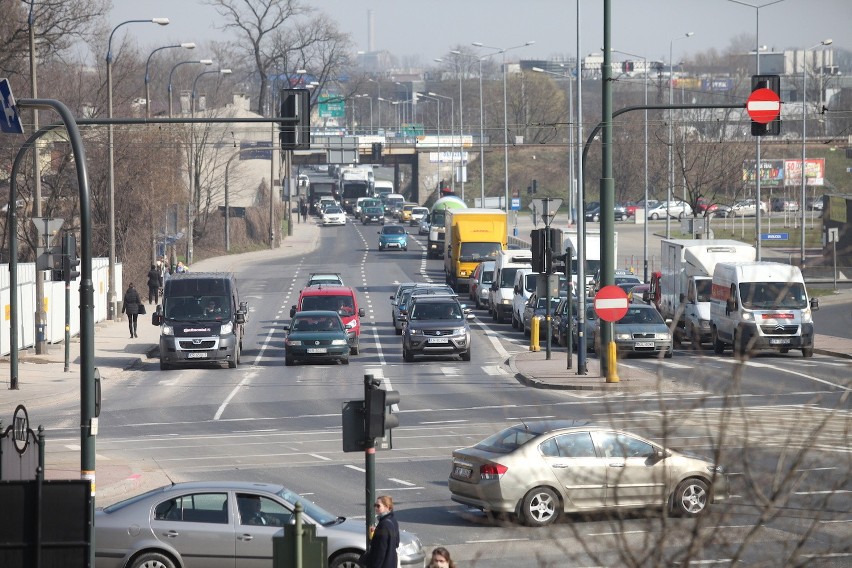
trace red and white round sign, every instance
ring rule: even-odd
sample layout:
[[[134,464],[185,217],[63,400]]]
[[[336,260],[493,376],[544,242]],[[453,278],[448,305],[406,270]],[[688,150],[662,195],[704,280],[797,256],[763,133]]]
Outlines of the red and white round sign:
[[[766,88],[761,88],[753,91],[747,99],[746,110],[753,121],[763,124],[767,124],[779,117],[781,108],[781,103],[779,95],[770,89]]]
[[[599,318],[605,321],[612,322],[620,320],[627,312],[629,303],[627,295],[622,288],[614,285],[605,286],[595,295],[594,302],[594,309]]]

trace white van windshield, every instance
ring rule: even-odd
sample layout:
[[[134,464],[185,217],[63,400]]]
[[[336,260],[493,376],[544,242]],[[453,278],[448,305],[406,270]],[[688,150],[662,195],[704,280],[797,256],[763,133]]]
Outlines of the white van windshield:
[[[803,283],[759,282],[749,282],[739,284],[740,297],[744,308],[751,309],[806,309],[808,305],[805,289]]]

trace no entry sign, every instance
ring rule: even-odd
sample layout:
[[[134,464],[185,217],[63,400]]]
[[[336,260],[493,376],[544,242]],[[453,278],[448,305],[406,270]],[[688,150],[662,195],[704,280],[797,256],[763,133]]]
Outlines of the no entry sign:
[[[781,108],[781,102],[777,93],[767,88],[761,88],[753,91],[747,99],[746,110],[753,121],[763,124],[767,124],[778,118]]]
[[[614,285],[610,285],[602,288],[596,295],[594,299],[594,309],[599,318],[605,321],[610,322],[618,321],[627,313],[629,302],[626,294],[622,288]]]

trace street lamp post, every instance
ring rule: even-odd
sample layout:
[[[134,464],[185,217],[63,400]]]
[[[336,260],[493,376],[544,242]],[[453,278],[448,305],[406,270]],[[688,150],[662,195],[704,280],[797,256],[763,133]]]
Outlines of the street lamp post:
[[[360,94],[355,96],[355,98],[365,98],[369,101],[370,119],[370,135],[374,134],[373,127],[373,116],[372,97],[368,94]]]
[[[502,48],[484,45],[480,42],[474,42],[473,46],[497,50],[497,53],[502,54],[502,69],[503,91],[504,145],[504,189],[505,209],[508,216],[509,206],[509,183],[508,160],[508,125],[507,102],[507,91],[506,52],[512,50],[532,45],[535,41],[529,41],[524,44],[507,48]]]
[[[803,85],[802,108],[802,136],[801,159],[801,198],[800,202],[801,220],[801,245],[800,256],[801,268],[804,269],[806,264],[805,257],[805,250],[806,236],[805,232],[806,218],[806,209],[805,205],[806,195],[806,134],[807,102],[807,58],[808,52],[819,47],[829,45],[833,43],[833,39],[825,39],[819,43],[804,50],[802,64]]]
[[[172,89],[172,78],[175,71],[179,66],[187,64],[201,64],[208,66],[213,64],[213,60],[209,59],[203,59],[199,60],[192,60],[182,61],[174,65],[170,71],[167,90],[168,90],[169,106],[169,118],[173,118]]]
[[[454,176],[455,170],[455,149],[454,106],[454,99],[449,97],[432,92],[429,92],[428,95],[439,98],[448,99],[451,105],[451,138],[450,142],[451,158],[451,166],[452,170],[451,175],[451,187],[454,194],[455,192],[455,180]],[[440,104],[439,106],[439,116],[440,114]]]
[[[107,71],[108,115],[110,122],[108,126],[108,172],[109,194],[109,251],[108,274],[107,315],[108,320],[115,320],[116,314],[115,265],[116,261],[115,248],[115,198],[114,175],[114,134],[112,122],[113,114],[112,81],[112,65],[113,57],[111,49],[111,43],[115,33],[122,26],[132,23],[154,23],[160,25],[168,25],[169,18],[154,18],[151,19],[127,20],[114,27],[109,37],[106,57]]]
[[[673,154],[673,146],[674,142],[673,135],[673,112],[670,107],[669,111],[668,146],[668,157],[669,175],[667,196],[666,209],[666,238],[671,238],[671,217],[670,212],[674,181]],[[673,84],[674,74],[673,51],[673,41],[685,39],[693,36],[695,32],[688,32],[684,35],[670,40],[669,65],[669,105],[673,107]]]
[[[762,202],[761,197],[761,136],[756,136],[756,160],[755,169],[756,191],[755,198],[756,202],[755,221],[755,238],[756,260],[762,261],[761,238],[761,223],[762,213],[761,206]],[[740,0],[727,0],[730,2],[755,9],[756,16],[755,47],[756,67],[755,74],[760,75],[760,57],[759,16],[761,8],[780,3],[785,0],[772,0],[763,4],[757,5],[744,2]]]
[[[196,162],[194,158],[194,125],[192,121],[190,123],[190,148],[188,165],[189,167],[189,201],[187,207],[187,243],[186,262],[187,266],[191,265],[193,260],[193,234],[194,226],[193,207],[196,201],[195,194],[198,190],[196,182]],[[190,97],[190,111],[191,119],[194,119],[196,92],[198,80],[205,75],[212,74],[227,75],[233,72],[229,69],[221,69],[213,71],[204,71],[200,73],[195,77]],[[272,190],[270,179],[270,191]]]
[[[466,173],[466,164],[464,158],[463,120],[463,75],[460,63],[457,67],[459,76],[459,140],[459,163],[458,174],[461,190],[461,199],[464,200],[464,188]],[[450,52],[458,57],[462,55],[460,51],[456,50]]]
[[[648,111],[646,107],[644,114],[644,204],[643,209],[647,211],[649,196],[649,179],[648,156]],[[643,223],[643,282],[649,282],[649,264],[648,231],[647,214]],[[647,58],[642,56],[619,50],[612,49],[613,52],[620,53],[628,56],[641,58],[643,62],[644,88],[644,103],[647,108],[648,104],[648,73]]]
[[[419,93],[418,96],[422,97],[428,100],[431,100],[437,104],[437,170],[439,181],[441,178],[441,140],[440,117],[441,116],[440,107],[441,103],[439,98],[426,94]],[[439,187],[439,192],[443,188]]]
[[[165,46],[154,49],[149,55],[146,62],[145,75],[144,81],[145,87],[146,114],[146,118],[150,118],[150,101],[149,78],[149,68],[151,59],[154,54],[162,50],[175,48],[194,49],[197,45],[192,42],[187,42],[185,43]]]

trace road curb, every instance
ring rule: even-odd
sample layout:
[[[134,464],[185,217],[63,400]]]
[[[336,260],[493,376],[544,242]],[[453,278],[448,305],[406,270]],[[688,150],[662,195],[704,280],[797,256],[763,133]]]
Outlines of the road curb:
[[[515,359],[516,355],[512,355],[506,362],[518,382],[530,387],[545,390],[559,390],[597,392],[645,392],[649,390],[649,385],[628,385],[623,382],[613,383],[600,382],[593,385],[586,385],[563,383],[563,384],[547,382],[528,375],[519,370],[516,364]]]

